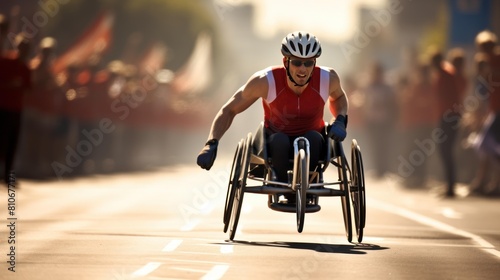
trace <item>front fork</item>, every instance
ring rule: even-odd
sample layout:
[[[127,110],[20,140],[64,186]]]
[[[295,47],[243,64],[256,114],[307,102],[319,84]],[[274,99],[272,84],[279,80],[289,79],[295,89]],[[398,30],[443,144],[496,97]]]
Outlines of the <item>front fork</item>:
[[[306,166],[307,174],[301,174],[301,176],[305,176],[305,178],[309,178],[310,154],[310,145],[308,139],[304,137],[298,137],[294,140],[293,144],[294,148],[294,154],[293,175],[291,184],[291,188],[295,191],[297,191],[297,185],[298,187],[297,180],[298,182],[299,164],[300,158],[299,153],[300,149],[304,149],[306,160]]]

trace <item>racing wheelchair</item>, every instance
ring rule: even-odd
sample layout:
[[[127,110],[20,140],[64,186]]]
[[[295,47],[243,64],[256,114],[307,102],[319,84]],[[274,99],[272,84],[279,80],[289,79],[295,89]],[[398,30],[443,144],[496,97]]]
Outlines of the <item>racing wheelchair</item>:
[[[255,135],[250,133],[237,144],[230,173],[223,218],[225,234],[229,230],[229,239],[233,240],[235,236],[245,193],[268,194],[268,207],[273,210],[283,212],[296,213],[297,232],[302,232],[304,226],[305,214],[320,211],[319,196],[335,196],[340,197],[347,240],[352,243],[353,235],[353,221],[352,216],[354,216],[354,225],[358,242],[362,242],[366,216],[366,202],[364,172],[361,152],[356,140],[352,140],[351,147],[351,165],[349,165],[341,143],[326,137],[325,157],[319,161],[316,169],[312,173],[309,169],[309,141],[303,137],[297,137],[293,143],[294,155],[290,162],[292,169],[288,171],[288,183],[277,181],[272,165],[272,159],[268,157],[264,124],[261,123]],[[323,176],[330,165],[337,167],[337,180],[332,182],[325,182]],[[279,199],[284,196],[294,197],[294,203],[285,202]],[[251,181],[257,184],[252,186],[246,184]]]

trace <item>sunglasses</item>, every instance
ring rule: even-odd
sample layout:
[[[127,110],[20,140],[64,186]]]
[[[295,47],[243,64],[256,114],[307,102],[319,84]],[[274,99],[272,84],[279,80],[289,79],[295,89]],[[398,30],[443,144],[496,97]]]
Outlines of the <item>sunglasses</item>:
[[[289,60],[291,64],[297,67],[299,67],[303,65],[306,67],[312,67],[315,63],[315,61],[313,60],[304,60],[306,61],[300,60],[293,60],[291,59]]]

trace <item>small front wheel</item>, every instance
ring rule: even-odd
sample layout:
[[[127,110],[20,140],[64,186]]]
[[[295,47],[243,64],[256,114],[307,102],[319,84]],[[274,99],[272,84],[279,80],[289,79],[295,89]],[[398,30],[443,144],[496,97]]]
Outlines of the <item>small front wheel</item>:
[[[307,197],[308,182],[309,184],[308,177],[309,169],[307,162],[307,158],[304,149],[299,149],[299,166],[298,171],[299,185],[296,191],[296,203],[297,211],[296,209],[297,227],[298,233],[302,232],[304,225],[306,206],[307,202],[306,195]]]

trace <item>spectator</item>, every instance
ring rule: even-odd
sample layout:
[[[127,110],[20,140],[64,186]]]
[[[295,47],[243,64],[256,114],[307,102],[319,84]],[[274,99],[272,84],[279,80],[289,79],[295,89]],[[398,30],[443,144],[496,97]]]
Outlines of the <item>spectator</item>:
[[[489,112],[488,96],[489,92],[487,79],[491,72],[491,70],[485,55],[482,53],[477,53],[474,58],[475,62],[475,68],[476,76],[474,82],[474,88],[470,97],[477,101],[478,106],[475,107],[468,111],[466,111],[462,120],[462,126],[466,138],[465,147],[477,145],[478,136],[487,117]],[[476,149],[479,161],[478,168],[472,182],[471,181],[470,188],[471,192],[480,194],[484,193],[484,188],[489,176],[489,170],[490,166],[488,156],[485,152]]]
[[[468,78],[466,72],[466,66],[465,51],[461,48],[452,48],[448,53],[448,60],[453,67],[454,71],[454,75],[460,100],[463,100],[468,89],[469,85]]]
[[[372,164],[374,165],[376,176],[380,178],[390,171],[392,163],[389,159],[395,158],[387,153],[391,151],[391,142],[395,136],[395,126],[397,118],[397,103],[395,93],[392,87],[387,84],[384,79],[384,70],[382,66],[379,62],[375,62],[370,66],[369,73],[369,80],[367,85],[362,89],[364,97],[363,118],[363,122],[366,128],[367,137],[371,140],[367,142],[372,153]]]
[[[30,42],[24,34],[19,34],[16,38],[17,57],[12,59],[4,57],[0,58],[0,101],[0,128],[2,137],[0,137],[0,153],[4,162],[4,179],[6,183],[10,173],[14,171],[14,161],[16,154],[19,139],[23,106],[23,97],[31,88],[31,72],[28,66],[28,57],[30,50]]]
[[[484,157],[483,161],[484,167],[489,168],[491,177],[488,182],[484,182],[484,187],[482,187],[482,191],[487,194],[491,194],[500,191],[500,82],[500,52],[497,46],[497,38],[495,34],[487,30],[479,33],[476,37],[476,43],[478,54],[482,55],[489,68],[489,73],[486,74],[487,90],[485,94],[489,105],[489,113],[484,123],[478,140],[477,147]]]
[[[447,65],[443,58],[442,52],[436,49],[431,51],[430,55],[431,61],[431,66],[433,70],[432,91],[437,101],[437,115],[439,119],[438,127],[442,133],[441,141],[438,143],[439,147],[440,157],[442,161],[446,186],[445,197],[455,197],[456,171],[456,165],[454,159],[454,147],[457,137],[460,118],[460,112],[455,109],[462,103],[454,74],[454,69],[452,65]]]
[[[22,140],[20,148],[22,151],[21,158],[26,159],[23,164],[23,173],[30,174],[37,177],[49,175],[51,171],[50,164],[55,148],[54,141],[55,127],[58,120],[56,114],[61,100],[56,100],[62,98],[62,94],[58,89],[52,69],[56,40],[50,37],[46,37],[41,40],[38,46],[36,55],[30,62],[30,67],[32,74],[33,92],[25,97],[25,109],[23,115],[23,129]]]

